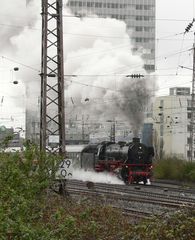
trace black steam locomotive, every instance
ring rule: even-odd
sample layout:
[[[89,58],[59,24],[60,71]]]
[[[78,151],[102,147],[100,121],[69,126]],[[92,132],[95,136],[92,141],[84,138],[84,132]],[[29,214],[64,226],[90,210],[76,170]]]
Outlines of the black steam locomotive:
[[[113,143],[115,142],[103,142],[99,144],[88,145],[88,146],[84,148],[81,154],[81,167],[85,169],[93,168],[95,171],[100,172],[107,171],[116,173],[123,181],[127,184],[135,182],[138,183],[142,181],[145,185],[148,179],[150,179],[152,175],[152,160],[154,155],[154,151],[153,147],[148,147],[140,142],[140,138],[133,138],[133,141],[129,143],[123,142]]]

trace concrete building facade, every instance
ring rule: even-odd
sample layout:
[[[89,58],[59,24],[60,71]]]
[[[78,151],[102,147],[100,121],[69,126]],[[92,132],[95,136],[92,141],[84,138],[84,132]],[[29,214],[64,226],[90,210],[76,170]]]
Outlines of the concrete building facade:
[[[154,126],[153,133],[154,137],[153,141],[159,155],[161,158],[163,155],[174,156],[188,160],[190,156],[189,146],[190,140],[190,130],[191,108],[191,101],[190,88],[179,88],[175,87],[170,89],[170,93],[168,96],[158,97],[156,99],[153,106],[153,116]],[[195,151],[194,156],[195,158]]]
[[[72,11],[75,15],[82,16],[93,14],[97,15],[104,18],[108,17],[113,18],[124,21],[127,26],[127,31],[131,38],[133,45],[132,52],[141,54],[144,61],[144,67],[146,71],[151,72],[155,70],[155,11],[156,5],[155,0],[69,0],[67,5]]]

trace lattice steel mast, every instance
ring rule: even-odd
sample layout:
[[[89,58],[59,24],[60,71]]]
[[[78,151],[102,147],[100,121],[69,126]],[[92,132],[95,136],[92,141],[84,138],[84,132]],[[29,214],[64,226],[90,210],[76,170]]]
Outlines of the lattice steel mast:
[[[41,76],[41,102],[40,125],[40,149],[44,151],[48,150],[48,151],[52,152],[54,150],[48,149],[49,139],[59,139],[56,144],[58,145],[54,152],[58,152],[61,154],[65,154],[65,121],[64,98],[64,72],[63,49],[63,35],[62,12],[62,0],[42,0],[42,51]]]

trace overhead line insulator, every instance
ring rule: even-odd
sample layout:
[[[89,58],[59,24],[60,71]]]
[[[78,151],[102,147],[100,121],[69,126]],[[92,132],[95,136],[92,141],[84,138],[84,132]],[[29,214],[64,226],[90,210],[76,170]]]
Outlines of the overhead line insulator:
[[[185,29],[185,32],[183,33],[185,33],[189,32],[193,25],[194,21],[194,18],[193,21],[190,23],[188,25]]]
[[[132,75],[127,75],[127,77],[136,78],[140,78],[145,76],[141,74],[130,74]]]

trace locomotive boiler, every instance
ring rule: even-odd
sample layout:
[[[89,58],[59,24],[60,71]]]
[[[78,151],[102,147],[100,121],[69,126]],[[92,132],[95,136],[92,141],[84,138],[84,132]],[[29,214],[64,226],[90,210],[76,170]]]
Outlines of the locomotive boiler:
[[[139,138],[133,138],[133,141],[129,143],[123,142],[113,143],[115,142],[102,142],[99,144],[88,145],[87,147],[83,149],[82,153],[81,162],[81,166],[86,169],[91,168],[95,169],[95,171],[100,172],[107,171],[115,173],[126,183],[131,183],[135,182],[138,183],[142,181],[145,185],[147,183],[148,179],[150,179],[152,175],[152,160],[154,156],[154,151],[153,147],[149,147],[141,143]]]

